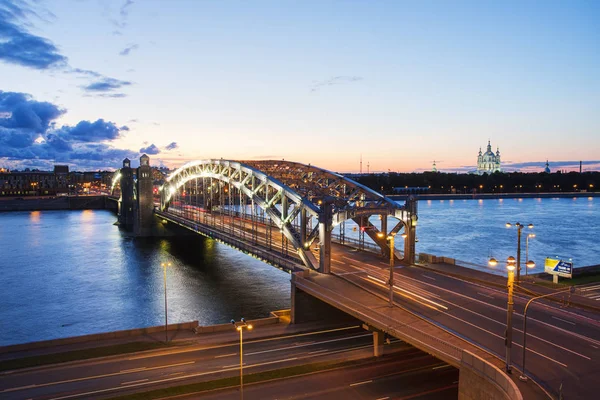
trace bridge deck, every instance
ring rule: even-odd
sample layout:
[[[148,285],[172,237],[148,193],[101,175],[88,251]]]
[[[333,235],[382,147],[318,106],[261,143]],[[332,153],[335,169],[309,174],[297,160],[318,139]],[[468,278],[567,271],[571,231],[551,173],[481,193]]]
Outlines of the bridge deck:
[[[337,276],[321,274],[307,270],[293,274],[292,283],[299,289],[334,307],[339,309],[374,327],[406,342],[442,360],[455,367],[460,368],[465,350],[486,361],[500,370],[504,370],[504,365],[501,360],[480,348],[441,328],[431,322],[412,313],[397,304],[393,307],[389,306],[388,299],[376,293],[371,293],[358,286]],[[515,373],[513,379],[525,399],[540,399],[547,397],[536,385],[528,385],[518,380]],[[505,387],[505,391],[511,393],[512,387]],[[499,371],[491,371],[492,375]]]

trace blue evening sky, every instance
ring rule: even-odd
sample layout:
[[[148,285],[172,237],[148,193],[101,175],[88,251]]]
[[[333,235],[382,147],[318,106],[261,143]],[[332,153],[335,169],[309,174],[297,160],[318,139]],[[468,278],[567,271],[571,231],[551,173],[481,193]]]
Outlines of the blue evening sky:
[[[153,162],[176,166],[190,159],[221,158],[230,159],[281,158],[313,164],[337,171],[358,171],[361,153],[364,171],[368,162],[372,171],[416,171],[430,168],[434,159],[442,171],[472,170],[480,146],[499,146],[505,164],[534,163],[528,170],[540,170],[547,157],[555,169],[586,159],[588,169],[598,169],[600,156],[600,1],[342,1],[62,0],[42,1],[0,0],[0,150],[0,165],[29,166],[66,162],[82,168],[116,167],[124,154],[137,158],[143,149],[152,154]],[[58,110],[45,116],[38,111],[44,101]],[[37,115],[36,123],[20,115]]]

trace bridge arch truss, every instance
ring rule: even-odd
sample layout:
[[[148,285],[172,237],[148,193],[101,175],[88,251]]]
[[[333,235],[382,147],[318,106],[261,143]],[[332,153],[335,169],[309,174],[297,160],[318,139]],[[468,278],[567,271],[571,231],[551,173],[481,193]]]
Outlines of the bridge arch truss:
[[[406,234],[404,253],[398,253],[398,258],[414,262],[414,237],[416,222],[416,202],[400,205],[386,197],[342,175],[313,166],[287,161],[234,161],[221,159],[194,161],[186,164],[171,174],[160,190],[160,210],[167,213],[171,207],[193,219],[199,219],[201,214],[211,216],[213,223],[217,217],[223,226],[228,225],[233,234],[237,220],[239,233],[242,229],[242,221],[251,220],[252,232],[248,234],[256,235],[261,224],[265,240],[269,241],[270,227],[274,225],[285,239],[285,249],[282,245],[280,251],[285,253],[289,247],[307,268],[326,273],[330,271],[331,249],[331,233],[335,227],[352,218],[361,228],[360,235],[368,234],[381,249],[382,253],[389,254],[389,246],[386,236],[398,233],[403,227]],[[388,215],[398,220],[396,224],[388,233],[387,223]],[[381,224],[378,228],[368,218],[374,215],[380,215]],[[317,252],[312,246],[316,242]]]

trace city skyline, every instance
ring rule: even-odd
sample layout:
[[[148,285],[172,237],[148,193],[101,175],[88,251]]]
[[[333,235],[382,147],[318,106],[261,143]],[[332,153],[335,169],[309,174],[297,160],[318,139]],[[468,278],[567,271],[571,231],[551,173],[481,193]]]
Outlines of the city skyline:
[[[600,120],[595,113],[600,92],[598,30],[593,20],[600,6],[586,2],[538,3],[422,2],[417,5],[406,2],[361,3],[311,2],[296,4],[254,3],[250,6],[235,2],[206,3],[178,1],[169,3],[128,1],[34,2],[6,0],[0,6],[0,73],[4,78],[0,87],[0,165],[14,168],[41,167],[65,163],[85,169],[119,168],[121,159],[147,153],[160,165],[175,167],[194,159],[284,159],[314,164],[338,172],[358,172],[360,156],[371,171],[429,171],[435,159],[439,171],[466,172],[476,168],[476,151],[490,140],[502,150],[504,170],[542,171],[547,158],[553,171],[578,169],[582,159],[586,170],[599,170]]]

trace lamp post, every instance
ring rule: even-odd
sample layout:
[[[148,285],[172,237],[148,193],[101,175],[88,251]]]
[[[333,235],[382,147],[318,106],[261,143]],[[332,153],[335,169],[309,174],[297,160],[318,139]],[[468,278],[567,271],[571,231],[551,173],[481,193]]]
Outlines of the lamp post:
[[[508,275],[507,286],[508,291],[507,310],[507,326],[505,335],[506,351],[506,366],[505,366],[507,373],[511,373],[511,360],[512,338],[512,329],[513,299],[514,271],[515,270],[514,259],[513,257],[509,257],[507,268]]]
[[[395,234],[391,233],[386,237],[389,242],[389,250],[390,248],[389,259],[389,306],[393,308],[394,284],[394,277],[395,255],[394,251],[395,249]],[[377,235],[378,237],[383,238],[385,233],[379,232]],[[404,239],[406,239],[407,235],[406,233],[402,233],[401,236]]]
[[[231,321],[232,324],[240,334],[240,399],[243,400],[243,329],[252,330],[253,326],[250,324],[248,324],[244,318],[241,318],[240,322],[236,322],[233,318]]]
[[[524,226],[524,225],[518,222],[514,225],[517,227],[518,236],[517,249],[516,273],[517,275],[516,279],[518,283],[520,281],[521,259],[521,232]],[[513,225],[509,222],[505,224],[507,228],[511,228]],[[535,226],[532,224],[527,224],[528,228],[531,229]]]
[[[505,367],[507,372],[511,374],[511,360],[512,338],[512,318],[514,302],[513,301],[514,277],[515,266],[516,260],[512,255],[507,258],[507,327],[505,333],[505,347],[506,345]],[[497,265],[497,260],[492,257],[489,260],[489,265],[493,267]],[[532,261],[527,261],[527,267],[531,268],[535,267],[535,263]]]
[[[169,261],[168,263],[161,263],[161,267],[163,268],[164,274],[164,288],[165,308],[165,343],[168,343],[168,319],[167,298],[167,267],[169,267],[172,265]]]
[[[526,357],[526,341],[527,319],[527,312],[530,305],[533,301],[546,297],[549,297],[558,294],[567,292],[573,293],[576,287],[572,286],[570,288],[555,292],[544,295],[537,296],[530,299],[527,303],[524,310],[523,340],[522,355],[522,375],[518,376],[521,381],[526,381],[529,379],[526,375],[525,363]]]
[[[528,275],[528,269],[531,268],[535,267],[535,263],[534,262],[529,260],[528,251],[528,243],[530,238],[533,238],[537,236],[533,233],[529,233],[526,238],[526,268],[526,275]]]

